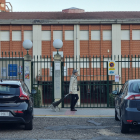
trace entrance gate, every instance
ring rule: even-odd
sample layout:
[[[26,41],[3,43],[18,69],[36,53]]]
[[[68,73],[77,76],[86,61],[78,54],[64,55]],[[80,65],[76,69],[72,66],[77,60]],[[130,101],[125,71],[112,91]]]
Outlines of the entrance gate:
[[[36,57],[34,56],[32,63],[32,88],[37,90],[37,94],[34,95],[34,106],[37,107],[49,107],[54,100],[54,85],[53,78],[54,80],[53,74],[54,62],[52,60],[51,55],[50,57],[46,56],[48,57]]]
[[[94,57],[82,57],[77,58],[67,57],[63,58],[62,63],[62,68],[61,74],[62,78],[62,97],[67,94],[69,93],[69,84],[73,69],[78,69],[79,73],[78,80],[78,85],[80,89],[80,91],[78,91],[79,96],[79,100],[76,107],[83,108],[109,108],[114,107],[114,96],[111,94],[113,90],[120,90],[123,84],[126,81],[130,79],[136,79],[140,78],[140,71],[139,67],[140,65],[139,56],[137,57],[130,56],[125,57],[117,58],[116,63],[116,72],[120,77],[119,83],[115,83],[115,76],[109,76],[108,73],[108,60],[112,60],[112,56],[110,57],[100,57],[96,56],[96,57],[92,56]],[[35,103],[37,107],[41,106],[44,107],[48,107],[54,100],[54,63],[52,58],[50,57],[38,57],[37,55],[36,59],[34,56],[32,63],[32,88],[36,88],[38,92],[37,93],[39,94],[34,95],[35,97]],[[69,96],[63,101],[62,106],[64,108],[69,108],[70,106],[70,96]]]

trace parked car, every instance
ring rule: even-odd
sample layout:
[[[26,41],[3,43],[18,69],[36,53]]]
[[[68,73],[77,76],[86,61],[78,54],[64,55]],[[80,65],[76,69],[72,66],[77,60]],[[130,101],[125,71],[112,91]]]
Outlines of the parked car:
[[[116,121],[120,120],[121,122],[121,132],[124,133],[128,133],[130,129],[130,127],[140,127],[140,79],[136,79],[138,80],[130,80],[125,83],[120,91],[121,92],[115,91],[114,91],[111,93],[116,95],[115,102],[115,119]]]
[[[19,81],[5,80],[1,80],[0,83],[0,123],[17,123],[24,124],[25,126],[25,130],[32,130],[33,128],[33,101],[32,94],[35,94],[36,92],[36,90],[32,90],[32,92],[30,93],[27,86],[26,85],[23,81]]]

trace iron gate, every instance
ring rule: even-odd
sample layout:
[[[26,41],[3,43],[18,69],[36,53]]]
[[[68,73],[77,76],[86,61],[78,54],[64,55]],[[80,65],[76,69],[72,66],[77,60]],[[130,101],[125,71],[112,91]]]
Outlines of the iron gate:
[[[37,90],[37,94],[34,95],[34,106],[37,107],[46,107],[50,106],[50,105],[54,100],[54,75],[53,77],[54,69],[54,62],[52,60],[51,56],[49,57],[47,56],[46,58],[45,56],[43,57],[34,56],[32,63],[32,88]]]

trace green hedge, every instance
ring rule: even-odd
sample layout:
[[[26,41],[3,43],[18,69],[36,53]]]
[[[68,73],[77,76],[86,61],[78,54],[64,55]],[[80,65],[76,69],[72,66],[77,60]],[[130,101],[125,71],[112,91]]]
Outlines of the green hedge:
[[[37,87],[32,88],[34,89],[38,92],[37,93],[33,95],[34,103],[34,107],[41,107],[41,93],[39,89],[37,89]]]
[[[114,95],[111,93],[109,93],[109,107],[115,107],[115,95]]]

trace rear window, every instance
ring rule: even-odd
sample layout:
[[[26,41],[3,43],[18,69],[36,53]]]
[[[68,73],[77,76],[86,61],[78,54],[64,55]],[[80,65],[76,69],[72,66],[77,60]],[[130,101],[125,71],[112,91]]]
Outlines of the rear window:
[[[140,95],[140,82],[133,82],[135,83],[131,83],[129,90],[130,92],[139,93]]]
[[[13,95],[19,95],[20,92],[19,87],[18,85],[11,85],[5,84],[7,85],[0,85],[0,94],[4,94]]]

